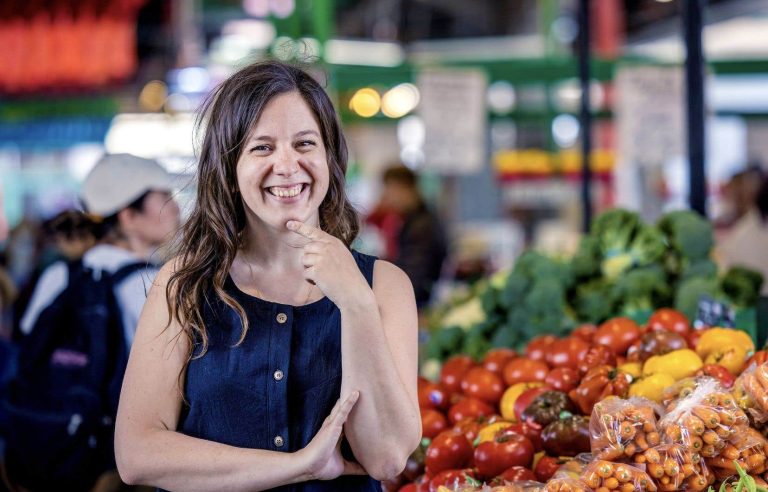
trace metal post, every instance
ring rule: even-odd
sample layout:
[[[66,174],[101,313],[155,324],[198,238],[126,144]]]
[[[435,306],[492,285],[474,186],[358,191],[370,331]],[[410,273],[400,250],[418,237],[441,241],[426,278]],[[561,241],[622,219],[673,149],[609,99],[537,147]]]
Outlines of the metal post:
[[[705,137],[704,78],[704,61],[702,45],[702,17],[704,0],[683,0],[683,25],[687,55],[685,68],[686,72],[687,122],[687,140],[689,163],[689,202],[691,209],[706,217]]]
[[[591,182],[592,176],[590,161],[592,143],[590,93],[590,0],[580,0],[578,15],[579,31],[578,48],[578,63],[581,88],[580,123],[582,155],[582,183],[581,192],[583,215],[583,231],[588,234],[592,218]]]

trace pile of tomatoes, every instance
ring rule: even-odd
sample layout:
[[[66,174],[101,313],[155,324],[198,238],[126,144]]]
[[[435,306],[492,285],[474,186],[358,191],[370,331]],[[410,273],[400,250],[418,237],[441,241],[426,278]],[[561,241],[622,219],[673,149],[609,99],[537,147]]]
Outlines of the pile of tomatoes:
[[[563,463],[580,452],[589,451],[589,417],[592,405],[607,395],[627,396],[629,385],[639,375],[624,367],[641,356],[643,350],[649,351],[646,356],[674,349],[678,344],[693,347],[699,334],[681,312],[666,308],[656,311],[644,328],[628,318],[614,318],[598,326],[582,325],[565,338],[543,336],[532,340],[521,355],[508,348],[492,349],[479,363],[465,355],[455,355],[442,365],[438,382],[419,378],[418,392],[423,431],[423,444],[411,457],[405,470],[397,480],[383,484],[386,491],[396,492],[436,492],[441,485],[486,484],[493,486],[524,480],[546,482]]]

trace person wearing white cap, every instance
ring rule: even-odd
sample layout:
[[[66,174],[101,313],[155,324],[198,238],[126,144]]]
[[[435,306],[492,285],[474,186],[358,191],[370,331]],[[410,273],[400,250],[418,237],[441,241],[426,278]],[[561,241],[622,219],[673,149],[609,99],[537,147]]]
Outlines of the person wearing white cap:
[[[81,198],[86,212],[99,223],[99,243],[87,251],[82,258],[83,266],[98,271],[114,272],[127,265],[138,262],[146,262],[146,267],[130,274],[116,286],[115,292],[120,308],[127,342],[130,346],[147,293],[158,270],[160,248],[171,239],[179,226],[179,209],[172,197],[172,178],[162,166],[155,161],[128,154],[109,154],[102,157],[86,177],[81,190]],[[40,313],[64,290],[68,283],[68,267],[63,261],[48,268],[41,277],[21,322],[21,331],[26,334],[31,332]]]

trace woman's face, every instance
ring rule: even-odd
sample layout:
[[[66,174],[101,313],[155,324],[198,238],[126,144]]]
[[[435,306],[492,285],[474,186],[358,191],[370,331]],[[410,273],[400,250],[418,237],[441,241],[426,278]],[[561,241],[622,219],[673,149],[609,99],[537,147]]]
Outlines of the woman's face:
[[[296,91],[276,96],[267,104],[249,136],[236,168],[237,182],[243,200],[248,222],[252,227],[261,223],[278,230],[284,230],[287,220],[297,220],[315,225],[319,225],[319,207],[326,195],[329,185],[329,171],[325,148],[320,129],[309,106]]]

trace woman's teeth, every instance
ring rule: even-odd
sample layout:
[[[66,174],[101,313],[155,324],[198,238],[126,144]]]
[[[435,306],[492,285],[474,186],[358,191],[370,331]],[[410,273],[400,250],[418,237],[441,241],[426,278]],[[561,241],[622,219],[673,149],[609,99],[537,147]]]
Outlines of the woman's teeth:
[[[289,187],[272,187],[268,188],[268,191],[275,196],[280,197],[294,197],[298,195],[302,190],[303,185],[299,184]]]

